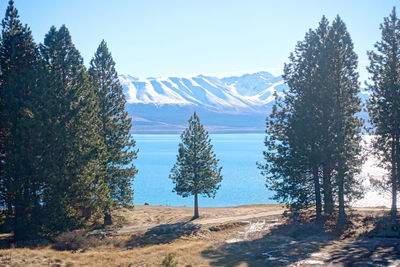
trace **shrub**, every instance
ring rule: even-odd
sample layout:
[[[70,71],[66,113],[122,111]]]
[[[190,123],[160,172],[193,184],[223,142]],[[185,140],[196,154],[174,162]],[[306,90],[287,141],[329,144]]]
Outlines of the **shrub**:
[[[58,250],[70,250],[75,251],[80,249],[84,250],[92,247],[96,247],[108,245],[112,244],[113,240],[101,234],[97,235],[89,235],[83,231],[74,231],[70,232],[66,232],[61,234],[54,239],[54,243],[52,247]]]
[[[175,259],[175,254],[173,253],[168,253],[165,258],[164,258],[162,262],[162,266],[169,267],[176,267],[178,263]]]

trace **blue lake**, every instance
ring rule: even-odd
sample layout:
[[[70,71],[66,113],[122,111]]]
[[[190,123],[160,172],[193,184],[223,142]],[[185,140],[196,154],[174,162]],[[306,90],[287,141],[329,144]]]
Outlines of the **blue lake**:
[[[264,134],[215,134],[210,136],[213,145],[213,149],[219,161],[219,166],[223,167],[222,171],[223,179],[220,187],[214,199],[200,197],[198,206],[211,207],[232,206],[250,204],[255,204],[276,203],[275,201],[268,199],[272,196],[272,192],[268,191],[265,186],[265,180],[256,165],[257,161],[263,161],[262,151],[264,150]],[[173,189],[173,184],[169,177],[169,173],[175,162],[180,140],[180,135],[140,135],[136,134],[134,138],[136,142],[136,147],[139,149],[138,158],[134,163],[139,171],[134,180],[134,204],[142,205],[146,202],[152,205],[185,206],[193,206],[193,197],[183,198],[172,191]]]

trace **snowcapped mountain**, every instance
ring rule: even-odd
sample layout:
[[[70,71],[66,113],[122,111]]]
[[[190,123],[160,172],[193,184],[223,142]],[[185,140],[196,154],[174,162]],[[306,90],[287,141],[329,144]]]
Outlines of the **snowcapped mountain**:
[[[191,105],[205,108],[211,110],[226,113],[233,113],[252,112],[256,111],[265,112],[265,106],[269,104],[273,99],[273,93],[276,91],[280,92],[284,88],[286,88],[281,77],[275,77],[265,71],[252,74],[246,74],[239,77],[235,76],[220,79],[201,75],[194,77],[141,78],[134,77],[127,75],[120,75],[120,81],[126,91],[128,104],[144,104],[163,105],[167,104],[178,105]]]
[[[195,110],[199,115],[203,123],[212,132],[263,132],[265,127],[265,117],[269,112],[274,100],[274,92],[280,93],[287,87],[280,76],[276,77],[267,72],[258,72],[251,74],[221,78],[212,77],[200,75],[193,77],[140,78],[127,75],[120,75],[119,79],[124,89],[128,102],[126,106],[129,114],[134,120],[133,131],[137,133],[172,133],[181,132],[186,126],[189,117]]]
[[[266,71],[238,76],[219,78],[201,75],[193,77],[140,78],[127,75],[120,75],[119,78],[125,92],[127,101],[126,109],[133,120],[133,133],[180,133],[187,125],[188,118],[196,111],[199,115],[202,122],[211,133],[263,133],[265,129],[265,119],[274,103],[274,92],[280,93],[288,88],[281,76],[274,76]],[[369,92],[361,88],[360,97],[364,103],[369,97]],[[368,120],[368,114],[362,110],[358,115],[366,121]]]

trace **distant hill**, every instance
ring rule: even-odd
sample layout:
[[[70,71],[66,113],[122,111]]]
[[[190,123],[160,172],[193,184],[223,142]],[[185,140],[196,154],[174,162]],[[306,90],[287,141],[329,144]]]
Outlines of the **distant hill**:
[[[202,122],[211,133],[261,133],[265,131],[265,118],[269,113],[274,102],[273,92],[281,93],[286,87],[281,76],[276,77],[267,72],[259,72],[251,74],[221,78],[212,77],[200,75],[195,77],[138,78],[128,75],[120,75],[119,79],[123,87],[128,101],[126,108],[129,114],[133,119],[133,133],[180,133],[186,126],[189,117],[195,110],[199,115]]]

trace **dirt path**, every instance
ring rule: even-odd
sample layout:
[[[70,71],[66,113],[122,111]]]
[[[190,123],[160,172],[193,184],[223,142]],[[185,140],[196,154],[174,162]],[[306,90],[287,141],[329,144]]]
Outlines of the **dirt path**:
[[[253,222],[261,223],[264,219],[265,228],[269,228],[277,224],[275,217],[282,215],[285,209],[282,205],[277,204],[249,205],[231,207],[212,207],[200,208],[200,219],[192,220],[193,207],[176,207],[160,206],[138,205],[133,209],[122,209],[116,212],[117,216],[124,217],[126,220],[120,228],[95,230],[91,233],[95,234],[99,233],[117,235],[128,235],[138,233],[142,233],[150,231],[155,233],[160,232],[165,232],[180,229],[186,230],[205,228],[215,225],[220,225],[230,223],[241,223],[250,229],[255,226],[250,223]],[[357,211],[365,213],[373,212],[377,210],[376,208],[356,208]],[[272,221],[267,217],[273,217]]]
[[[164,231],[173,230],[180,227],[187,227],[196,226],[200,227],[225,224],[228,223],[234,223],[239,222],[244,223],[250,223],[250,221],[259,219],[265,217],[271,216],[282,215],[283,210],[276,210],[272,211],[268,211],[249,214],[245,215],[241,214],[237,214],[232,216],[228,216],[215,218],[199,218],[199,219],[187,222],[179,222],[166,224],[162,225],[158,224],[152,224],[137,226],[125,226],[115,231],[115,234],[121,235],[132,234],[140,232],[145,232],[158,227],[158,229],[163,229]]]
[[[276,215],[282,215],[284,211],[283,209],[279,210],[268,211],[256,213],[244,215],[229,216],[227,217],[208,219],[208,218],[196,220],[196,222],[195,223],[203,225],[214,224],[220,224],[230,222],[245,221],[258,219],[264,217]]]
[[[121,228],[113,230],[106,230],[110,233],[118,235],[126,235],[143,232],[159,230],[162,231],[175,230],[178,228],[201,228],[207,226],[218,225],[223,224],[240,222],[245,224],[251,221],[266,217],[282,215],[285,209],[280,205],[247,205],[249,206],[228,207],[214,208],[216,207],[204,208],[200,208],[200,218],[191,221],[193,209],[188,207],[175,207],[153,206],[135,206],[134,210],[123,209],[117,212],[118,216],[124,216],[127,220]],[[98,230],[93,232],[98,234]]]

